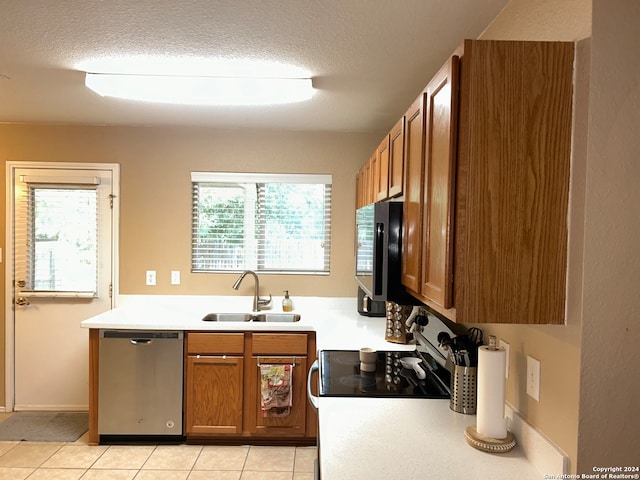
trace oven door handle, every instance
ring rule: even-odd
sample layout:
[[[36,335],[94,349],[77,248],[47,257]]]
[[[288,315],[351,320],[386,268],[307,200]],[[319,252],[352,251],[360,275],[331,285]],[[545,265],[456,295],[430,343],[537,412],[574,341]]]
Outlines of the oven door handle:
[[[312,364],[309,370],[307,381],[307,396],[312,407],[317,411],[318,409],[318,403],[319,397],[313,395],[311,387],[312,383],[312,377],[314,373],[319,371],[319,363],[317,358]]]

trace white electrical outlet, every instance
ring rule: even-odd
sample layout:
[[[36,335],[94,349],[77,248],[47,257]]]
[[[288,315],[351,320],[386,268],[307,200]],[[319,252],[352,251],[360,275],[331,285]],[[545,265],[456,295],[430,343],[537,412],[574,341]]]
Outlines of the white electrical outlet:
[[[156,284],[156,271],[148,270],[150,271],[146,271],[146,285],[149,286],[155,286]]]
[[[527,394],[533,398],[538,402],[540,398],[540,361],[530,356],[527,356],[527,380],[526,388]]]
[[[510,366],[510,347],[509,343],[500,338],[499,343],[499,347],[505,350],[505,358],[506,356],[505,365],[505,378],[507,379],[509,378]]]
[[[171,271],[171,285],[180,285],[180,271]]]

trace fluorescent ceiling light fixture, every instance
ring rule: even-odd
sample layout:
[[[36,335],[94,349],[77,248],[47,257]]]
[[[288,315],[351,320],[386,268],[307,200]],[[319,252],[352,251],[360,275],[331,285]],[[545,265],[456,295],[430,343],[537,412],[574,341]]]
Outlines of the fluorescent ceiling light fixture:
[[[149,102],[195,105],[266,105],[299,102],[311,98],[314,93],[311,78],[249,78],[172,76],[150,75],[102,74],[86,73],[85,85],[100,95]]]
[[[265,105],[298,102],[311,98],[315,93],[309,73],[295,66],[265,61],[192,58],[175,58],[139,56],[122,58],[108,57],[87,62],[78,67],[86,72],[85,85],[99,95],[151,102],[196,105]]]

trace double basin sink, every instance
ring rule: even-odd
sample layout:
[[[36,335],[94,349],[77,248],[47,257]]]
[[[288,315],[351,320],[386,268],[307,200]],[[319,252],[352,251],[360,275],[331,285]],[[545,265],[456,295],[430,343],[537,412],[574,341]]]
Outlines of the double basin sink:
[[[292,313],[268,312],[261,313],[257,312],[258,313],[209,313],[202,318],[203,321],[230,322],[296,322],[300,320],[300,315]]]

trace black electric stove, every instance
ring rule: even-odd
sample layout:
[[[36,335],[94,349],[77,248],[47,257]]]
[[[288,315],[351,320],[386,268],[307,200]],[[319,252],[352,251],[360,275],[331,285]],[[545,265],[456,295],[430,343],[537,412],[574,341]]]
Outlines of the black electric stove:
[[[430,358],[428,354],[423,354],[416,351],[378,351],[375,370],[371,372],[361,370],[361,365],[358,351],[336,350],[320,350],[319,355],[319,377],[320,383],[319,396],[324,397],[402,397],[425,398],[451,398],[449,389],[450,373]],[[413,368],[407,367],[408,362],[403,362],[402,358],[420,358],[418,365],[426,375],[425,379],[420,379]]]

